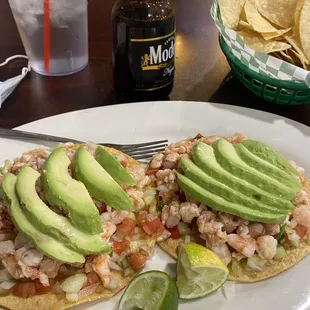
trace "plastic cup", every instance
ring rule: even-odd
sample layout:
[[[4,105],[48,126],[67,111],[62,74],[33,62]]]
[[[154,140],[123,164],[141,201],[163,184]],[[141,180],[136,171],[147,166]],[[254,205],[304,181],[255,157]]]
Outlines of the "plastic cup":
[[[8,0],[21,37],[22,41],[32,69],[39,74],[53,76],[59,76],[73,74],[83,69],[88,63],[88,19],[87,12],[88,0]]]

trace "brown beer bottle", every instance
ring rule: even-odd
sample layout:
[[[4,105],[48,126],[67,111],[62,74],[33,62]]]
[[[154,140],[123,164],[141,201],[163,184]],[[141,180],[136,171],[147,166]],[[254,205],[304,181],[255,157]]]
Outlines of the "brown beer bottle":
[[[116,93],[127,100],[163,100],[168,97],[173,87],[175,64],[175,12],[169,0],[118,0],[115,4],[112,11],[113,47],[113,60],[114,82]]]

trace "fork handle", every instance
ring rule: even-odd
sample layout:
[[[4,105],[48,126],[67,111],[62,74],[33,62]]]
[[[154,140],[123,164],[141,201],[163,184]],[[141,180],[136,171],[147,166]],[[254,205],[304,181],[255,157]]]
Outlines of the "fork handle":
[[[38,140],[52,142],[57,142],[64,143],[68,142],[79,143],[85,143],[83,142],[78,140],[70,139],[62,137],[55,136],[37,133],[28,132],[19,130],[12,129],[0,128],[0,137],[7,138],[15,139],[20,140],[18,139]]]

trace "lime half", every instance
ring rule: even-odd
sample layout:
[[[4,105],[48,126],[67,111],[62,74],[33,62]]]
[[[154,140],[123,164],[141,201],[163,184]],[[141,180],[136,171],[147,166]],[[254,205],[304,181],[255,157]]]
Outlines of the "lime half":
[[[118,307],[118,310],[134,310],[138,309],[149,310],[178,310],[178,294],[176,285],[169,275],[167,273],[159,271],[148,271],[137,276],[131,280],[123,294]]]
[[[226,282],[229,272],[229,271],[218,256],[208,249],[200,245],[193,243],[186,243],[181,246],[178,258],[177,273],[177,283],[176,281],[180,299],[195,299],[210,294],[218,289]]]

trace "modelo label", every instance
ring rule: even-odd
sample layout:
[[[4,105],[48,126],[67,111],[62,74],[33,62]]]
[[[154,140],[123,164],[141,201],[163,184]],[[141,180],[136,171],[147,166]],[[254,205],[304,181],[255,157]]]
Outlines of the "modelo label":
[[[150,91],[162,88],[173,82],[175,66],[175,31],[164,36],[146,39],[139,39],[131,38],[130,42],[131,48],[131,70],[135,84],[135,91]]]

